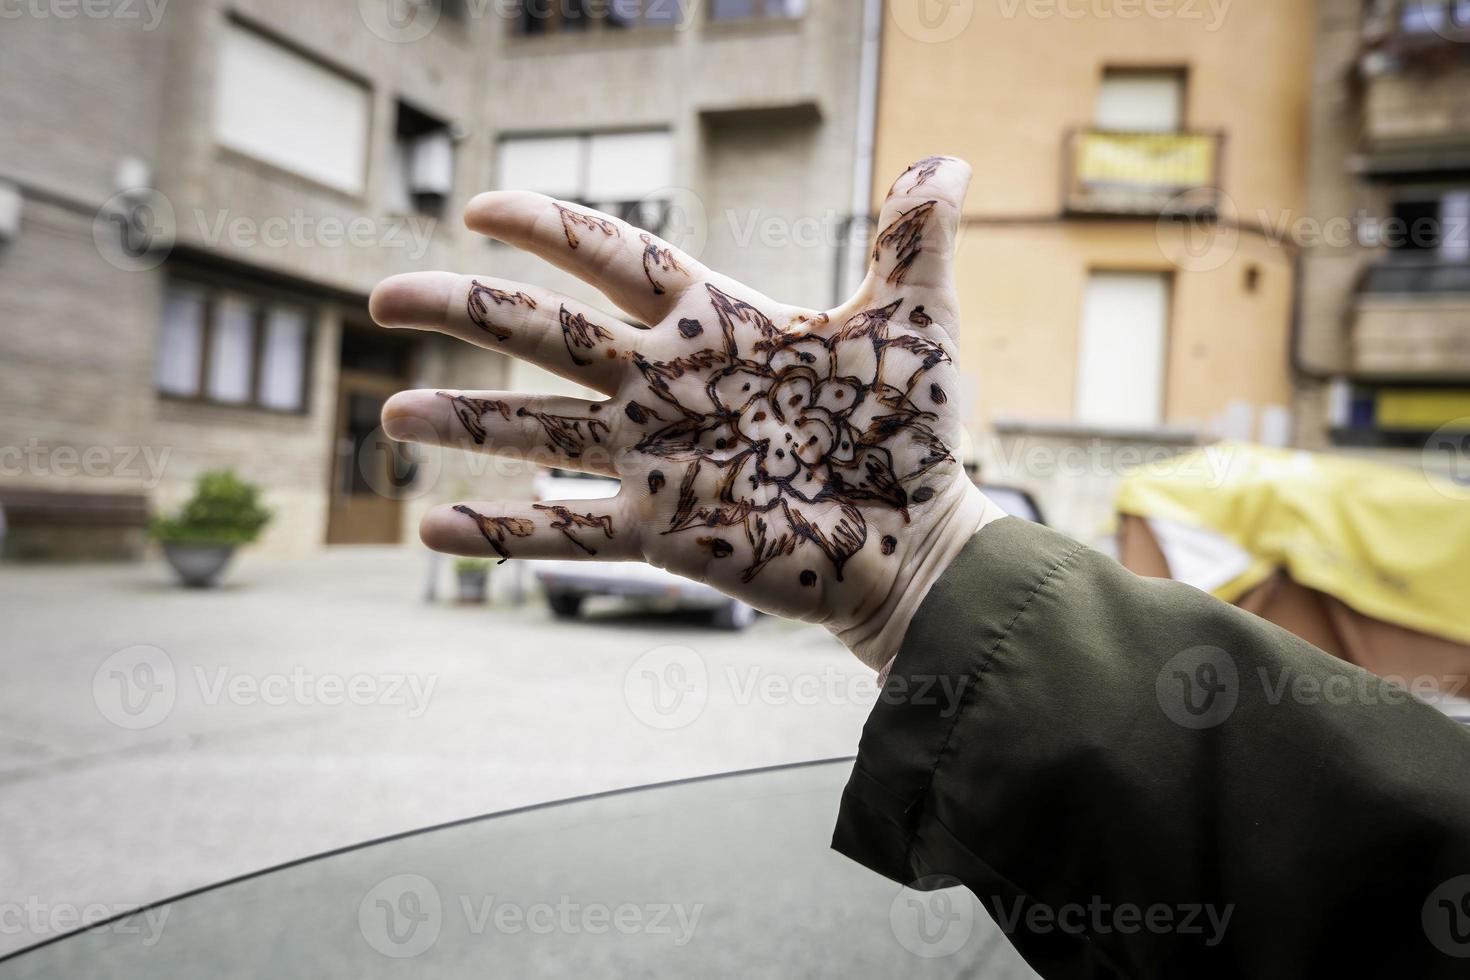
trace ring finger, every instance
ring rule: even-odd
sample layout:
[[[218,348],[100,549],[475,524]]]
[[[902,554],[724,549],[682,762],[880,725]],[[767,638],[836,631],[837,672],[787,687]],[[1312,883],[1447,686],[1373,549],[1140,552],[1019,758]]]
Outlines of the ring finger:
[[[397,393],[383,407],[383,425],[390,438],[426,444],[463,447],[490,454],[523,459],[544,465],[616,477],[614,431],[618,421],[611,404],[557,396],[534,396],[507,392],[414,390]]]

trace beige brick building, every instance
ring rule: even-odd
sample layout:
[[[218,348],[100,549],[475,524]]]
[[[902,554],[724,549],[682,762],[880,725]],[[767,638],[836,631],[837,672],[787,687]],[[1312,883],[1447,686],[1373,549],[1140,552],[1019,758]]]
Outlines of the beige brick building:
[[[958,249],[964,368],[971,379],[972,449],[987,481],[1020,485],[1036,494],[1050,522],[1094,542],[1110,518],[1113,491],[1121,469],[1221,435],[1279,443],[1291,439],[1292,381],[1288,357],[1293,308],[1294,254],[1256,216],[1300,212],[1304,201],[1313,38],[1313,0],[1236,0],[1228,3],[1017,0],[1013,3],[950,4],[946,17],[925,20],[895,4],[885,28],[879,100],[875,200],[888,190],[884,178],[925,152],[943,152],[967,158],[976,167]]]
[[[137,552],[141,514],[176,504],[201,470],[228,465],[264,487],[277,515],[264,546],[279,551],[408,539],[424,505],[464,493],[526,495],[530,474],[452,452],[397,457],[376,428],[382,398],[400,386],[492,387],[545,381],[513,370],[504,358],[437,338],[384,333],[369,324],[365,297],[377,281],[396,272],[439,268],[530,279],[589,296],[545,266],[474,237],[458,221],[467,198],[493,186],[531,186],[649,221],[727,271],[791,299],[826,305],[834,295],[854,193],[869,177],[855,166],[863,17],[838,0],[649,0],[304,4],[287,0],[193,0],[168,4],[116,4],[62,19],[43,4],[5,21],[0,40],[0,498],[10,517],[9,556]],[[770,232],[816,222],[815,238],[772,243]]]
[[[1470,463],[1462,453],[1423,452],[1433,433],[1470,434],[1470,4],[1461,0],[1321,0],[1318,13],[1309,198],[1299,361],[1303,369],[1298,404],[1302,443],[1369,453],[1386,459],[1448,467]]]

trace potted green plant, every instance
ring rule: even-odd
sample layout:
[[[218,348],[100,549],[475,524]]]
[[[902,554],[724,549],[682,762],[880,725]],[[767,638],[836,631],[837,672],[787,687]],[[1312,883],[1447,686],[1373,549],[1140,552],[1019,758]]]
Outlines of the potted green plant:
[[[486,602],[490,561],[486,559],[461,558],[456,561],[454,566],[458,581],[459,599],[462,603],[482,603]]]
[[[193,495],[174,516],[157,519],[151,526],[151,535],[161,543],[165,556],[183,584],[193,587],[213,586],[239,546],[254,542],[271,518],[271,512],[261,504],[259,488],[240,479],[232,470],[205,472],[198,478]]]

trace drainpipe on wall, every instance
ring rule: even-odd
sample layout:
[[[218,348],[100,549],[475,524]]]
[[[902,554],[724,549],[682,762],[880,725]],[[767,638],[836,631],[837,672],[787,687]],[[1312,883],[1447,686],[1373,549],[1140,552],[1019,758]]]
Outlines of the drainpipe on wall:
[[[1294,384],[1294,396],[1301,396],[1303,386],[1317,385],[1327,387],[1326,423],[1330,442],[1330,430],[1347,425],[1351,409],[1352,386],[1349,376],[1340,370],[1325,370],[1310,363],[1303,349],[1305,341],[1305,255],[1299,248],[1292,256],[1293,287],[1289,339],[1289,362]],[[1293,443],[1300,445],[1305,441],[1298,419],[1294,421]],[[1344,324],[1345,336],[1348,329]]]
[[[863,6],[857,85],[857,102],[851,211],[846,230],[839,245],[837,274],[834,278],[834,307],[845,302],[861,282],[866,273],[866,248],[856,247],[855,237],[861,234],[864,246],[869,225],[874,168],[879,67],[881,50],[883,0],[862,0]]]

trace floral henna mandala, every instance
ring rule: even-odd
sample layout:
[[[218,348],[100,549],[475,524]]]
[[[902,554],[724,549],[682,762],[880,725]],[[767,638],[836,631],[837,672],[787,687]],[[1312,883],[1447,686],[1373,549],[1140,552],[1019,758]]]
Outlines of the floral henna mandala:
[[[723,344],[669,361],[654,361],[635,355],[634,362],[666,417],[635,444],[635,450],[678,467],[654,469],[647,478],[650,495],[669,485],[677,492],[674,512],[663,534],[703,531],[700,540],[715,561],[731,558],[736,550],[710,530],[727,529],[742,534],[752,556],[739,575],[748,583],[776,560],[810,547],[827,558],[840,582],[845,564],[865,546],[869,528],[862,507],[883,506],[908,523],[912,507],[931,500],[935,491],[923,483],[930,470],[955,459],[935,427],[946,395],[930,373],[950,360],[944,348],[893,322],[904,300],[858,313],[834,332],[782,331],[752,306],[709,286],[710,303],[721,326]],[[815,571],[804,567],[798,576],[803,587],[816,585]],[[632,420],[647,423],[653,411],[640,405]],[[883,541],[883,554],[892,554],[895,538]]]

